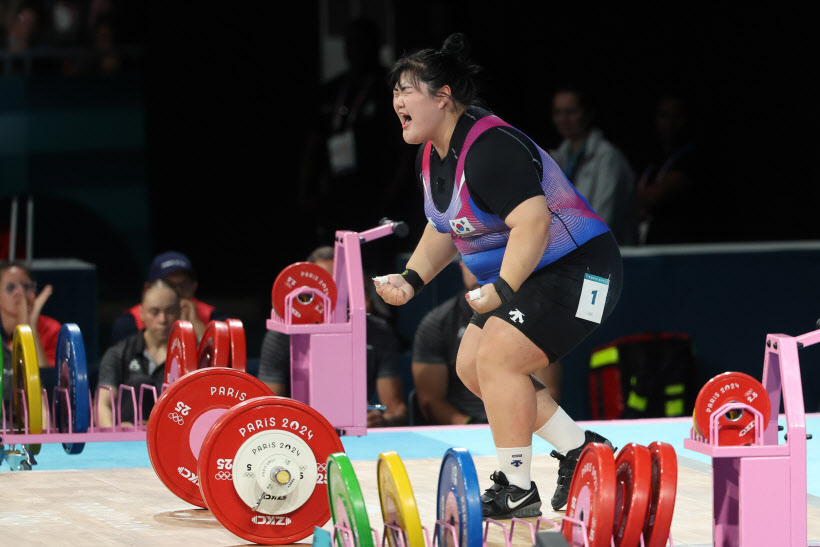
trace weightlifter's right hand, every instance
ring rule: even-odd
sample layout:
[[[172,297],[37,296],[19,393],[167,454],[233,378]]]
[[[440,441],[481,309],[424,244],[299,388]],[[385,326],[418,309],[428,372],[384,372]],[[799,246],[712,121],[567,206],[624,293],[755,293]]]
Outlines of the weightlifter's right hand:
[[[396,306],[405,304],[414,296],[415,292],[411,284],[406,281],[402,275],[398,274],[388,274],[390,275],[375,277],[373,279],[377,294],[388,304]]]

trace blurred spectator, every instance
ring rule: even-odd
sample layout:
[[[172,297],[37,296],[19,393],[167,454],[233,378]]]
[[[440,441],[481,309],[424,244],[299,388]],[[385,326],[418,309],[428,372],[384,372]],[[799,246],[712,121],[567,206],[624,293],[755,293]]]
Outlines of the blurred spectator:
[[[635,175],[625,155],[614,145],[605,138],[602,131],[595,126],[595,112],[586,93],[578,88],[561,87],[554,93],[552,107],[552,118],[557,131],[563,139],[557,149],[550,151],[551,156],[576,188],[587,200],[595,211],[608,225],[620,245],[631,245],[637,243],[637,231],[638,221],[635,200]]]
[[[371,301],[367,298],[366,334],[367,348],[367,388],[368,400],[378,399],[378,402],[385,406],[385,410],[367,410],[368,427],[380,427],[406,425],[407,421],[407,410],[398,362],[398,343],[394,332],[391,327],[385,320],[370,313]],[[278,396],[290,396],[290,376],[291,364],[289,335],[268,329],[264,335],[260,357],[258,377]],[[316,263],[332,274],[334,261],[334,248],[330,246],[323,246],[313,250],[307,261]]]
[[[423,317],[417,328],[412,349],[412,370],[415,393],[414,400],[414,421],[435,425],[447,425],[487,423],[487,418],[483,402],[465,386],[457,375],[456,362],[461,339],[474,312],[467,302],[464,293],[460,292],[434,308]],[[559,402],[561,362],[556,362],[540,370],[536,377],[547,386],[554,400]],[[459,264],[465,291],[476,289],[479,285],[475,277],[460,259]]]
[[[159,279],[163,279],[173,287],[179,295],[181,312],[180,319],[191,322],[197,335],[197,340],[200,340],[208,323],[213,320],[225,321],[229,316],[214,306],[197,299],[195,295],[199,286],[196,272],[189,258],[184,254],[174,251],[168,251],[155,257],[150,265],[146,287]],[[112,344],[122,340],[127,336],[143,329],[144,325],[142,317],[141,304],[137,304],[116,318],[112,326]]]
[[[99,75],[108,76],[120,73],[124,62],[116,50],[116,29],[110,16],[101,16],[94,19],[94,25],[89,28],[91,54],[81,58],[74,72],[85,75]]]
[[[664,93],[657,101],[655,115],[656,142],[653,148],[653,157],[641,174],[638,182],[637,201],[641,218],[640,231],[640,244],[653,244],[688,242],[701,240],[704,235],[694,231],[699,223],[691,223],[692,211],[702,210],[698,203],[704,197],[694,195],[700,174],[699,155],[694,136],[691,103],[680,93]]]
[[[386,69],[380,62],[381,31],[374,22],[364,18],[351,21],[345,35],[345,53],[348,69],[320,87],[317,104],[302,153],[298,203],[302,213],[317,222],[316,242],[331,240],[337,230],[344,229],[359,231],[376,226],[380,217],[401,215],[394,208],[405,205],[399,197],[399,192],[416,188],[403,183],[412,165],[415,149],[404,145],[392,107]]]
[[[3,5],[4,29],[4,42],[2,46],[10,56],[5,58],[5,63],[0,72],[7,76],[25,74],[30,68],[33,61],[24,55],[39,45],[41,33],[42,21],[41,13],[36,9],[36,4],[23,1],[10,0]]]
[[[21,262],[0,262],[0,318],[2,325],[0,332],[3,347],[4,399],[10,394],[13,386],[11,374],[13,334],[18,325],[27,325],[32,328],[39,367],[53,367],[55,363],[57,342],[61,323],[50,317],[41,314],[41,310],[52,293],[53,289],[51,285],[46,285],[39,294],[29,268]]]
[[[89,4],[87,22],[87,28],[94,28],[100,18],[104,18],[112,16],[115,12],[112,0],[91,0]]]
[[[50,15],[50,25],[46,39],[49,44],[58,47],[64,46],[75,47],[81,45],[85,28],[79,1],[77,0],[56,0],[51,4]]]
[[[107,349],[104,353],[99,366],[98,386],[110,386],[115,407],[111,407],[111,397],[106,389],[100,390],[96,402],[100,427],[111,427],[114,423],[114,408],[121,408],[121,425],[132,425],[136,422],[130,396],[120,404],[118,400],[119,385],[133,386],[137,405],[139,405],[140,390],[141,384],[153,385],[159,393],[165,378],[164,368],[170,331],[175,321],[181,319],[181,301],[174,287],[160,277],[145,285],[139,309],[142,327],[140,331],[130,334]],[[147,397],[144,401],[142,419],[147,421],[153,404],[153,397]]]
[[[35,4],[28,2],[9,2],[5,25],[7,29],[6,42],[6,47],[9,52],[16,53],[27,51],[31,49],[38,44],[41,32],[41,15],[35,7]]]

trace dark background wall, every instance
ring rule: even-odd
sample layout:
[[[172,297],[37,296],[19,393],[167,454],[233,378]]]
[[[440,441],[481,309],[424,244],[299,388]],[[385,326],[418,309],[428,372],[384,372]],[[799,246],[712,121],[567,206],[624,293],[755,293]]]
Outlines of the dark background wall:
[[[188,252],[201,273],[201,298],[220,304],[246,321],[251,356],[257,353],[269,307],[270,287],[279,270],[305,256],[315,243],[310,235],[315,218],[295,212],[294,197],[306,120],[313,114],[320,78],[320,19],[326,2],[262,3],[207,8],[174,2],[122,2],[127,40],[145,48],[135,78],[111,84],[117,95],[142,106],[144,124],[123,152],[101,165],[94,153],[56,165],[31,157],[21,176],[45,181],[33,190],[52,190],[62,184],[59,173],[70,173],[69,181],[101,180],[100,186],[84,190],[95,207],[107,195],[107,213],[89,212],[89,201],[41,200],[41,210],[61,213],[69,220],[51,223],[63,229],[39,233],[35,256],[75,257],[99,265],[100,346],[105,346],[110,315],[138,298],[139,284],[151,255],[173,247]],[[673,5],[644,8],[604,5],[504,2],[457,3],[425,0],[411,3],[332,2],[335,29],[357,9],[382,14],[389,5],[394,54],[422,47],[438,47],[450,32],[463,31],[472,39],[474,59],[485,68],[481,79],[487,104],[546,148],[558,143],[550,121],[550,91],[561,81],[578,79],[596,91],[599,123],[609,138],[621,146],[636,169],[645,164],[652,135],[652,110],[657,92],[671,85],[685,88],[697,99],[700,133],[708,161],[700,191],[704,205],[720,213],[712,219],[694,211],[692,223],[709,221],[711,241],[809,240],[820,237],[815,211],[818,194],[818,86],[813,77],[817,40],[811,17],[797,10],[712,5],[701,10]],[[418,235],[376,247],[379,253],[406,252]],[[106,169],[114,170],[129,192],[116,194],[105,180]],[[112,218],[130,218],[126,232],[112,229]],[[41,100],[54,102],[59,96],[46,84]],[[406,216],[421,215],[410,202]]]
[[[714,240],[803,239],[817,237],[818,229],[810,218],[817,179],[813,158],[818,142],[812,127],[817,121],[816,86],[811,77],[813,39],[806,17],[759,8],[734,9],[713,7],[706,11],[657,8],[650,10],[595,6],[532,8],[529,2],[472,3],[469,10],[448,2],[419,2],[411,7],[395,3],[395,53],[426,46],[438,47],[450,31],[465,31],[474,41],[474,58],[486,68],[482,77],[487,102],[496,112],[547,147],[557,142],[549,117],[550,91],[557,82],[579,77],[597,92],[599,124],[626,152],[637,169],[646,161],[655,93],[668,84],[684,86],[699,100],[701,133],[710,159],[708,177],[703,184],[703,200],[724,204]],[[310,220],[289,215],[304,122],[311,113],[318,72],[317,6],[312,2],[296,3],[287,17],[271,5],[227,17],[220,11],[191,13],[188,8],[170,7],[148,17],[148,56],[146,61],[147,181],[150,189],[154,248],[171,245],[188,248],[204,271],[215,274],[206,281],[210,291],[234,292],[238,273],[246,281],[261,282],[305,252],[297,236]]]
[[[811,76],[812,54],[817,42],[808,20],[795,11],[711,6],[707,11],[668,6],[643,9],[609,5],[472,2],[468,8],[457,3],[422,1],[411,5],[393,2],[395,53],[426,47],[438,47],[449,33],[462,30],[472,39],[474,57],[485,69],[481,77],[486,102],[500,115],[548,148],[558,142],[549,116],[551,90],[559,81],[580,79],[597,93],[599,123],[607,135],[622,147],[637,170],[645,163],[652,138],[652,112],[656,93],[668,86],[683,87],[697,99],[700,131],[709,170],[701,182],[702,202],[721,214],[710,219],[694,214],[692,223],[709,222],[714,228],[707,236],[716,241],[745,241],[817,238],[819,225],[813,220],[818,184],[815,154],[820,149],[813,127],[818,120],[817,85]],[[264,303],[276,273],[309,252],[311,219],[291,214],[305,120],[312,114],[319,70],[318,5],[309,1],[289,5],[290,15],[281,14],[277,4],[258,6],[230,17],[219,11],[191,12],[187,7],[163,6],[163,17],[148,16],[148,55],[146,63],[147,177],[151,198],[153,248],[184,247],[203,271],[202,287],[207,295],[231,297],[244,292]],[[333,14],[343,19],[345,12],[339,7]]]

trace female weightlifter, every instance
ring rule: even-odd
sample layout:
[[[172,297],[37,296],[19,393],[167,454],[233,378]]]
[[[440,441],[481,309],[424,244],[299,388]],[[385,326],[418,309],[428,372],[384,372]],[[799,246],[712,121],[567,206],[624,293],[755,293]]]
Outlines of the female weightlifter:
[[[568,181],[553,160],[527,136],[480,106],[475,75],[479,68],[468,60],[466,37],[456,33],[447,38],[441,50],[424,49],[400,58],[392,68],[393,103],[406,143],[420,145],[415,167],[424,195],[424,211],[429,221],[402,274],[392,274],[375,279],[378,294],[390,305],[404,305],[460,253],[465,264],[479,281],[480,288],[465,296],[475,312],[460,344],[457,362],[458,377],[484,402],[497,453],[499,469],[490,476],[493,483],[481,497],[484,517],[501,518],[539,516],[541,500],[530,474],[533,432],[555,447],[551,454],[559,460],[558,484],[550,504],[556,511],[565,506],[574,469],[583,447],[592,442],[611,443],[600,435],[581,429],[551,397],[546,387],[531,374],[561,359],[608,317],[619,299],[622,283],[622,264],[619,248],[609,228]]]

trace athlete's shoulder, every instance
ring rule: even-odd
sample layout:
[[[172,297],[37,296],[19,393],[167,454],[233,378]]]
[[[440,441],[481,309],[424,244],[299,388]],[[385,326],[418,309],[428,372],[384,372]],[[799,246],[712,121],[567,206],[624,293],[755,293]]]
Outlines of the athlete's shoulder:
[[[493,161],[497,160],[508,161],[516,158],[537,160],[540,155],[536,143],[515,127],[508,125],[490,127],[479,135],[471,145],[470,163],[479,162],[482,166],[488,161]]]
[[[494,116],[495,114],[488,109],[481,106],[475,105],[471,105],[466,108],[464,114],[465,117],[470,120],[474,123],[479,120],[489,116]]]
[[[476,140],[474,144],[480,141],[488,141],[495,142],[507,140],[517,141],[530,140],[525,134],[499,115],[487,109],[476,106],[471,106],[466,109],[463,117],[469,121],[469,129],[473,129],[477,122],[486,118],[493,117],[499,123],[494,123],[484,124],[484,128],[479,135],[475,135]]]

